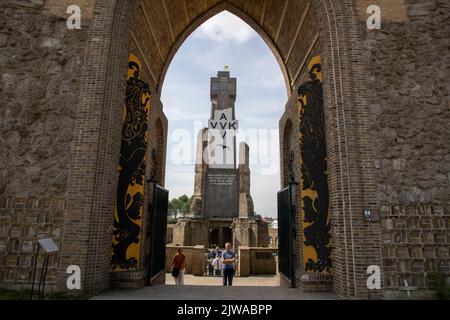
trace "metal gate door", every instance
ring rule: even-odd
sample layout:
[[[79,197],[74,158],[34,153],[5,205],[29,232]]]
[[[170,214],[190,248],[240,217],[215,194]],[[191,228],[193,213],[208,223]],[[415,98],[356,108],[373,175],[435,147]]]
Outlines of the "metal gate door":
[[[154,278],[162,272],[165,272],[165,261],[166,239],[167,218],[168,208],[168,202],[169,192],[158,185],[155,186],[154,194],[153,205],[149,206],[150,222],[150,241],[149,268],[148,284],[151,285]]]
[[[284,277],[290,284],[290,288],[295,286],[294,278],[293,265],[292,229],[292,211],[291,190],[291,186],[290,186],[278,192],[277,196],[278,206],[278,235],[279,241],[278,245],[279,257],[279,269],[280,275]]]

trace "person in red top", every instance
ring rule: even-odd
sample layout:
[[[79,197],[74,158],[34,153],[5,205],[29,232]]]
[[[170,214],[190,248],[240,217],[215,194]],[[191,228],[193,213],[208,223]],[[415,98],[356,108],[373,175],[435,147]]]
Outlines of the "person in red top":
[[[184,285],[184,275],[186,267],[186,257],[182,252],[182,248],[178,246],[177,251],[177,252],[172,261],[171,265],[172,269],[172,276],[174,277],[176,286],[177,285]]]

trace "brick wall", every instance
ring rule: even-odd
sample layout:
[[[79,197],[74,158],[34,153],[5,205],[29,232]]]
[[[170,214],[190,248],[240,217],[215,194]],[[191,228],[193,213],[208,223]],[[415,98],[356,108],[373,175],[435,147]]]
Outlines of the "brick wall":
[[[410,286],[416,286],[420,291],[432,289],[436,284],[435,274],[450,274],[450,240],[448,231],[450,227],[450,214],[444,211],[443,207],[435,205],[408,205],[406,206],[383,206],[381,211],[382,217],[383,232],[382,236],[383,254],[384,285],[388,295],[399,295],[398,288],[405,285],[404,280]],[[420,296],[430,296],[431,292],[422,292]]]
[[[64,198],[52,198],[48,199],[38,198],[20,198],[8,197],[0,201],[0,279],[2,287],[28,289],[32,281],[33,271],[37,249],[37,239],[44,238],[52,238],[56,244],[60,249],[64,228],[64,217],[66,204]],[[49,258],[47,278],[47,288],[54,291],[60,257],[59,253],[52,253]],[[37,264],[37,272],[36,279],[38,279],[44,259],[41,249]]]

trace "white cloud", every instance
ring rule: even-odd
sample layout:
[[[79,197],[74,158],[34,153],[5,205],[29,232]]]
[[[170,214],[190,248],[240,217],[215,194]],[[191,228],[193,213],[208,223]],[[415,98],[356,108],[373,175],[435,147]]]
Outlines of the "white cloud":
[[[208,20],[197,29],[193,34],[194,37],[206,39],[220,42],[235,41],[241,43],[245,43],[257,35],[257,34],[251,27],[238,17],[226,11],[224,11]]]

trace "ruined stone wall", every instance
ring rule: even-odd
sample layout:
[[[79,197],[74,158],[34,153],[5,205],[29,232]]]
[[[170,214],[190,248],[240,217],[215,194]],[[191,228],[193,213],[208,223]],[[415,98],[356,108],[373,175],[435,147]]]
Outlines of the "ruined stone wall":
[[[407,281],[409,285],[424,289],[433,287],[432,274],[437,272],[450,275],[450,223],[450,103],[449,99],[450,57],[449,51],[450,27],[450,3],[446,1],[403,0],[394,2],[379,1],[383,16],[381,30],[368,31],[364,24],[364,51],[367,62],[367,81],[371,91],[368,98],[375,159],[376,192],[378,204],[381,211],[383,232],[382,238],[383,252],[384,287],[388,291],[395,291]]]

